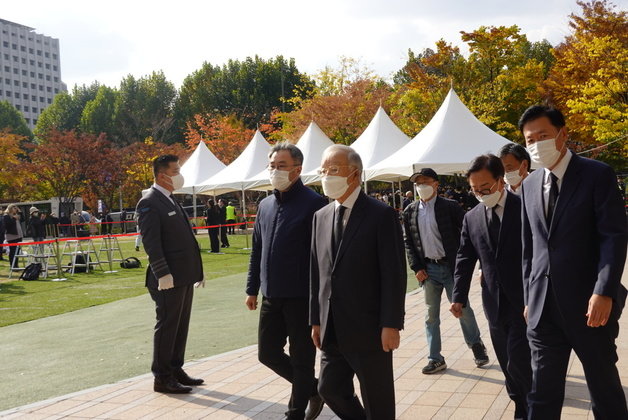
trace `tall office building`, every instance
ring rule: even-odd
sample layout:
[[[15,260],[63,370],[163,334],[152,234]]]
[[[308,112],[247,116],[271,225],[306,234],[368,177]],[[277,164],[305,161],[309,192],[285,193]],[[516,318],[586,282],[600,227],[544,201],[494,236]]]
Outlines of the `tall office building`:
[[[30,129],[34,128],[38,118],[44,108],[51,104],[55,95],[60,92],[67,91],[67,87],[61,80],[59,44],[59,40],[45,35],[34,33],[35,29],[23,25],[0,19],[0,100],[7,100],[22,112]]]

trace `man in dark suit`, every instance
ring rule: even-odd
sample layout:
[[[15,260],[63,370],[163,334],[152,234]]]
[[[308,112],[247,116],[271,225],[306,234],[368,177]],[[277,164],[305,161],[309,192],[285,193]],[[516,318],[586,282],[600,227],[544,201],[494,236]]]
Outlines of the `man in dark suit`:
[[[582,363],[592,401],[592,409],[596,419],[628,419],[626,401],[616,365],[618,359],[615,343],[619,330],[618,320],[625,302],[626,290],[620,283],[626,256],[627,225],[623,204],[613,170],[606,164],[575,155],[566,146],[568,134],[563,115],[556,109],[543,106],[532,106],[525,111],[518,123],[532,160],[543,168],[535,171],[523,181],[522,188],[523,272],[524,294],[528,324],[527,333],[532,353],[533,384],[529,399],[529,419],[559,419],[564,397],[565,377],[572,348]]]
[[[515,404],[515,419],[527,419],[527,395],[530,391],[532,376],[530,361],[530,350],[526,335],[526,324],[523,314],[523,292],[521,268],[521,202],[518,196],[504,188],[504,168],[500,159],[492,154],[478,156],[472,163],[466,177],[473,192],[481,203],[466,214],[464,218],[459,249],[457,254],[451,312],[458,318],[462,316],[462,310],[468,303],[468,296],[475,265],[479,259],[482,269],[482,298],[484,311],[488,320],[493,347],[505,378],[507,392]]]
[[[392,356],[392,351],[399,346],[399,330],[403,329],[406,285],[406,270],[403,254],[403,243],[400,224],[393,208],[365,195],[360,188],[362,165],[359,155],[348,146],[332,145],[324,151],[321,171],[324,194],[335,200],[314,214],[310,267],[311,271],[310,320],[314,343],[322,352],[318,391],[325,402],[341,419],[376,419],[387,420],[395,418],[395,401]],[[354,374],[358,376],[364,407],[355,394],[353,383]]]
[[[177,155],[164,155],[153,160],[153,169],[155,182],[149,192],[138,203],[136,208],[143,244],[149,260],[146,276],[146,286],[156,306],[157,323],[155,327],[153,359],[151,369],[154,376],[154,388],[155,392],[174,393],[188,393],[193,389],[187,385],[201,385],[203,380],[189,377],[182,369],[187,339],[194,287],[204,286],[203,270],[199,247],[193,233],[185,212],[172,196],[172,191],[181,188],[183,182]]]
[[[428,343],[428,364],[421,370],[425,374],[431,374],[444,370],[447,366],[441,351],[440,322],[440,307],[443,290],[451,303],[454,282],[453,277],[457,250],[460,242],[460,235],[464,213],[460,205],[455,201],[438,196],[438,176],[432,168],[424,168],[410,177],[411,181],[415,183],[415,188],[420,200],[412,203],[403,212],[406,253],[410,267],[413,271],[417,280],[422,286],[427,312],[425,321],[426,335]],[[482,341],[473,310],[468,304],[463,311],[460,323],[466,344],[472,349],[476,366],[481,367],[489,362],[485,347]]]

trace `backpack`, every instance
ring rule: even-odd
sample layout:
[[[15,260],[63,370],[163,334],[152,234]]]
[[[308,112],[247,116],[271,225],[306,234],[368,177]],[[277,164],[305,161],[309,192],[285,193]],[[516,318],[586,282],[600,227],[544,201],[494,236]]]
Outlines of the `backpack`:
[[[32,263],[27,265],[24,270],[21,274],[19,278],[21,280],[28,280],[26,281],[38,280],[42,270],[42,263]]]
[[[141,267],[141,262],[135,257],[129,257],[124,260],[120,262],[121,269],[122,268],[130,269],[134,268],[138,268]]]
[[[89,256],[86,254],[81,253],[77,253],[74,257],[74,273],[83,273],[87,272],[87,266],[89,263]],[[67,272],[71,272],[73,268],[69,267],[66,271]]]

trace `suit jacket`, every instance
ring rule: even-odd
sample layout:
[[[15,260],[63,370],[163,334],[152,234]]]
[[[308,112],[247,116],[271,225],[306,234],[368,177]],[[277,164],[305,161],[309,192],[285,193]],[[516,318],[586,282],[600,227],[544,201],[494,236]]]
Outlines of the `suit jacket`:
[[[478,205],[468,212],[464,218],[459,249],[457,255],[454,276],[453,302],[466,304],[473,272],[476,263],[479,258],[482,268],[483,280],[481,284],[484,311],[487,318],[491,324],[498,324],[500,314],[510,314],[523,317],[523,289],[521,269],[522,248],[521,241],[521,200],[517,195],[505,190],[506,198],[497,248],[494,247],[490,239],[487,220],[486,209],[485,205]]]
[[[561,186],[551,226],[547,226],[544,209],[543,188],[544,170],[535,171],[523,181],[521,188],[522,210],[524,299],[528,307],[528,323],[531,328],[536,327],[541,316],[549,283],[553,289],[559,309],[567,323],[585,326],[589,298],[593,293],[611,297],[613,301],[613,315],[619,317],[625,302],[626,290],[620,283],[626,256],[627,225],[623,202],[613,170],[604,163],[580,157],[574,154],[567,167]]]
[[[151,188],[144,198],[139,201],[136,207],[139,228],[142,233],[142,241],[149,260],[146,276],[146,287],[157,290],[158,284],[158,279],[169,274],[173,275],[175,287],[184,286],[203,280],[203,270],[199,247],[192,230],[186,214],[178,203],[173,204],[167,197],[155,188]]]
[[[332,254],[332,238],[335,203],[331,203],[314,213],[311,253],[310,302],[310,325],[320,325],[322,345],[326,342],[326,331],[331,311],[333,313],[333,326],[340,350],[346,352],[381,351],[381,328],[386,327],[403,329],[407,274],[403,252],[403,242],[401,229],[396,212],[391,207],[360,192],[348,220],[336,258]]]
[[[456,255],[460,241],[460,235],[464,213],[463,209],[456,201],[437,196],[436,195],[434,207],[436,221],[441,237],[446,258],[452,272],[454,271],[456,259]],[[403,211],[404,235],[404,239],[407,257],[411,269],[415,272],[426,269],[425,257],[421,240],[418,224],[419,201],[415,201]]]

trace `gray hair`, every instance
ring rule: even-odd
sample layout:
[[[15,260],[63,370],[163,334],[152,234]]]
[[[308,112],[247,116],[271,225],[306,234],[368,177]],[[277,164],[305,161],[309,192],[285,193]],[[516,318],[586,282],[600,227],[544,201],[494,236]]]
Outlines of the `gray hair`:
[[[289,152],[292,158],[296,163],[298,165],[302,165],[304,159],[303,154],[300,149],[293,144],[287,141],[281,141],[274,144],[269,153],[268,158],[270,159],[274,153],[285,150]]]
[[[363,169],[362,161],[360,156],[354,149],[349,146],[340,144],[335,144],[330,146],[325,150],[324,155],[335,152],[341,152],[346,154],[349,165],[355,167],[361,173]]]

